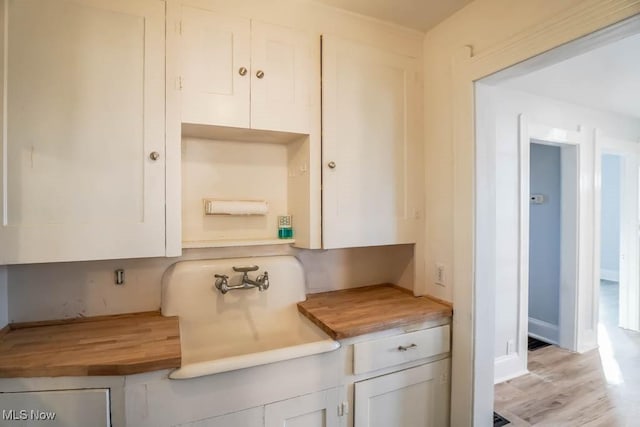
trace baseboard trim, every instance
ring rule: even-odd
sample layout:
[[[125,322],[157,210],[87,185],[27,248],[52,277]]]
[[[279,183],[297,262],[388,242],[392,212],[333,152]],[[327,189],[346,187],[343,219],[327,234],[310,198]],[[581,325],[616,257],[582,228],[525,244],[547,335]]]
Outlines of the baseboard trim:
[[[494,384],[501,383],[528,373],[526,366],[526,358],[524,359],[517,353],[512,353],[514,354],[504,355],[496,358],[494,362]]]
[[[600,274],[600,279],[609,281],[618,282],[619,280],[619,271],[606,269],[601,269]]]
[[[559,329],[558,325],[556,325],[530,317],[528,319],[528,335],[534,338],[557,345],[559,341]]]

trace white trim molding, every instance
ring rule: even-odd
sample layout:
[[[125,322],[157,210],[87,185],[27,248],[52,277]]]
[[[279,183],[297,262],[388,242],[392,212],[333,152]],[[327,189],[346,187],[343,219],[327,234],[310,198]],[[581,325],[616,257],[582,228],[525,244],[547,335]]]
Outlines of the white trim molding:
[[[554,324],[530,317],[529,316],[528,323],[528,335],[534,338],[553,344],[558,344],[559,334],[559,326]]]
[[[498,384],[518,377],[526,374],[530,372],[526,368],[526,358],[524,364],[521,356],[517,353],[513,353],[496,358],[494,364],[494,384]]]
[[[607,269],[600,268],[600,279],[603,280],[615,282],[619,282],[620,274],[619,276],[619,271],[615,270]]]

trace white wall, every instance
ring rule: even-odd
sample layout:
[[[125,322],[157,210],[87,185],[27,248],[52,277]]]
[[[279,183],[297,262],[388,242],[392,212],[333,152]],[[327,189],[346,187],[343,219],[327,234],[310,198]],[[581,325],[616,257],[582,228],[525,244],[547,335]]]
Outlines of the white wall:
[[[7,276],[7,268],[0,266],[0,329],[4,327],[8,324],[9,320],[9,315],[8,311],[9,307],[8,295]]]
[[[162,275],[170,265],[180,260],[226,258],[288,254],[296,255],[304,265],[308,292],[312,293],[380,283],[395,283],[410,289],[413,285],[413,245],[392,246],[336,250],[298,250],[285,246],[246,247],[194,250],[186,250],[181,258],[159,258],[23,265],[7,266],[10,299],[8,317],[11,322],[20,322],[156,310],[160,308]],[[125,286],[115,286],[114,281],[114,269],[125,268]],[[2,290],[2,273],[0,269],[0,297]]]
[[[519,231],[518,134],[518,115],[525,114],[530,122],[575,131],[581,124],[588,139],[581,149],[580,161],[583,166],[582,184],[581,217],[580,246],[582,267],[580,274],[581,297],[585,308],[592,305],[590,289],[593,285],[594,279],[589,269],[593,262],[589,255],[593,253],[593,212],[585,208],[593,206],[593,171],[594,151],[593,132],[595,128],[602,129],[603,133],[622,139],[636,140],[640,133],[640,120],[599,111],[529,94],[478,84],[477,92],[484,102],[478,107],[490,109],[479,116],[479,127],[490,128],[496,133],[492,140],[485,139],[484,144],[493,144],[494,156],[493,163],[485,166],[495,169],[496,243],[495,255],[496,269],[496,319],[495,338],[496,378],[505,378],[521,373],[522,366],[506,364],[507,346],[508,341],[518,342],[519,297],[518,292],[519,280],[518,261]],[[592,324],[591,311],[579,314],[581,324]],[[595,330],[592,336],[583,337],[585,342],[595,345]],[[484,193],[477,196],[484,197]]]
[[[605,154],[602,157],[602,169],[601,176],[602,182],[601,205],[601,278],[607,280],[618,281],[619,277],[620,253],[620,205],[621,189],[620,185],[621,173],[621,159],[619,155]]]
[[[559,322],[560,275],[561,199],[561,147],[532,143],[530,153],[530,194],[543,194],[545,199],[543,204],[530,204],[529,239],[529,319],[540,321],[555,327],[556,336],[549,336],[547,331],[543,329],[536,334],[553,342],[558,340],[557,329]]]

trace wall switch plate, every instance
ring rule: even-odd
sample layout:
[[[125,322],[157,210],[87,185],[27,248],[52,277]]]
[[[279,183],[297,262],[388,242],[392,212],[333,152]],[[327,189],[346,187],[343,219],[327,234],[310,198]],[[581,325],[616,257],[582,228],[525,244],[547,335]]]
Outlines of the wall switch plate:
[[[436,264],[435,279],[435,284],[442,286],[445,286],[446,284],[445,268],[443,264],[439,263]]]
[[[512,339],[511,339],[507,341],[507,354],[511,354],[515,353],[515,341]]]

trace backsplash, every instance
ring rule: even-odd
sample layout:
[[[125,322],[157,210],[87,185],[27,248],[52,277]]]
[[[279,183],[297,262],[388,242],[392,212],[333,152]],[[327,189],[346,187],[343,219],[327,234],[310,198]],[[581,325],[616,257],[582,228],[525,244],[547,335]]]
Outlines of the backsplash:
[[[239,247],[184,250],[182,258],[153,258],[61,263],[20,265],[6,266],[8,287],[8,322],[20,322],[158,310],[160,306],[162,275],[171,264],[181,260],[226,258],[277,255],[296,255],[304,266],[308,293],[313,293],[379,283],[394,283],[409,289],[413,289],[413,245],[404,245],[328,250],[302,250],[280,245],[257,247]],[[114,285],[114,273],[116,269],[125,269],[125,284],[121,286]],[[0,288],[2,285],[2,274],[0,270]],[[2,307],[0,302],[0,317],[2,314]]]

